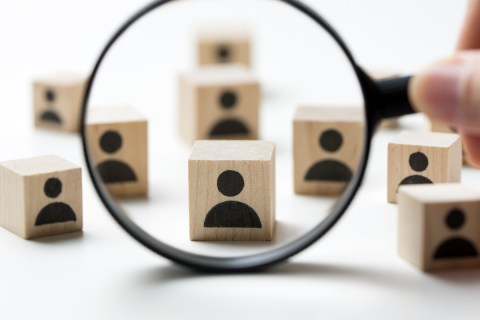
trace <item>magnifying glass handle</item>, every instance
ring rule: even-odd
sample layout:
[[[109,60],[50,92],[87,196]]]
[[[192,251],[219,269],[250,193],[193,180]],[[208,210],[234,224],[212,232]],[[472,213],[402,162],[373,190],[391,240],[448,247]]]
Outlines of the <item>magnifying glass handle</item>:
[[[376,82],[378,97],[380,104],[380,114],[382,118],[390,118],[410,114],[416,112],[411,105],[408,95],[408,86],[411,76],[405,76],[407,77],[402,77],[383,80]]]

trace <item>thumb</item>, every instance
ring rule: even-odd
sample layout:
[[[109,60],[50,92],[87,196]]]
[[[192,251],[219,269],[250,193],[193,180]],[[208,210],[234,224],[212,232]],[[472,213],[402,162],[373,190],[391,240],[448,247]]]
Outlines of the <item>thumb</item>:
[[[409,84],[409,97],[415,109],[426,114],[430,119],[458,128],[462,132],[466,132],[472,135],[480,136],[480,50],[460,52],[451,58],[437,63],[415,76]]]
[[[469,164],[480,168],[480,50],[460,52],[451,58],[437,63],[415,76],[409,84],[409,97],[414,108],[424,113],[432,120],[458,129],[462,137]]]

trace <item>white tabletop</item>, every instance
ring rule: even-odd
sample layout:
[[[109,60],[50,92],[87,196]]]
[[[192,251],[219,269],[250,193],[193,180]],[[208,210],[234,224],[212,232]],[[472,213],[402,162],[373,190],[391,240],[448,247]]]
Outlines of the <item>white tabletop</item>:
[[[33,129],[31,80],[36,77],[66,70],[88,74],[105,42],[115,29],[140,6],[140,1],[0,1],[0,87],[2,106],[0,110],[0,161],[50,154],[55,154],[83,167],[84,232],[26,241],[0,227],[0,319],[244,319],[249,318],[304,319],[478,319],[480,314],[478,295],[480,284],[480,270],[423,273],[397,256],[396,249],[397,206],[386,202],[387,144],[401,129],[382,131],[375,135],[366,177],[359,193],[343,218],[323,239],[287,262],[263,272],[243,274],[202,274],[176,265],[141,246],[115,223],[101,203],[86,172],[79,136]],[[361,64],[376,67],[394,68],[406,73],[414,72],[431,61],[448,55],[453,50],[467,1],[414,1],[346,0],[342,1],[310,0],[310,4],[321,12],[340,32]],[[480,171],[464,167],[461,182],[479,191]],[[401,119],[402,127],[411,130],[425,130],[426,122],[421,114]]]

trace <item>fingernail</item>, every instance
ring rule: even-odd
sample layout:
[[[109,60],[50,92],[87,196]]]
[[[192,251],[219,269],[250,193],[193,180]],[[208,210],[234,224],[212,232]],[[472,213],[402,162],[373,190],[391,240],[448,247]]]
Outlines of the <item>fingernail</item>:
[[[431,116],[446,117],[452,116],[460,103],[460,80],[464,69],[461,61],[457,60],[455,61],[441,62],[433,66],[416,76],[412,82],[412,99],[415,107]]]

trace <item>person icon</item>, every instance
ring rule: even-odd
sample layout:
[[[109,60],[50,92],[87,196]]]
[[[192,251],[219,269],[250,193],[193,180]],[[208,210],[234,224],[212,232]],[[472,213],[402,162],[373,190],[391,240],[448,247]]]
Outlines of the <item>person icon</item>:
[[[35,222],[35,226],[39,226],[49,224],[58,223],[77,220],[76,215],[72,208],[68,205],[62,202],[55,202],[49,204],[43,208],[41,210],[37,217]],[[44,185],[44,192],[46,196],[53,199],[58,197],[62,192],[62,182],[57,178],[49,178]]]
[[[204,222],[204,228],[262,228],[262,224],[255,210],[246,204],[238,201],[229,200],[218,204],[209,210]],[[220,174],[217,180],[217,188],[222,194],[228,197],[233,197],[241,193],[245,184],[242,175],[238,172],[231,170],[227,170]]]
[[[337,160],[331,159],[325,159],[320,161],[319,161],[309,168],[305,176],[305,181],[321,181],[344,182],[350,181],[353,175],[351,170],[343,163]],[[325,151],[331,153],[337,152],[341,147],[343,143],[343,138],[341,133],[334,129],[329,129],[322,132],[319,139],[320,147]]]
[[[215,139],[218,136],[230,135],[245,134],[245,135],[249,134],[249,130],[247,129],[246,125],[237,119],[233,119],[229,118],[221,121],[214,126],[210,133],[210,137]],[[227,90],[220,93],[219,100],[218,100],[220,107],[224,110],[231,110],[237,106],[239,101],[239,98],[237,93],[231,90]]]
[[[448,239],[441,244],[439,246],[435,251],[434,256],[434,260],[468,257],[477,257],[478,255],[477,249],[475,247],[470,241],[465,238],[457,236]],[[454,209],[450,211],[446,217],[445,222],[448,228],[452,230],[457,230],[461,228],[465,223],[465,215],[463,211],[459,209]]]
[[[426,170],[429,164],[428,157],[422,152],[418,151],[418,152],[411,154],[409,160],[409,165],[411,169],[417,172],[422,172]],[[402,180],[397,188],[397,192],[398,194],[398,189],[401,185],[418,184],[434,184],[431,180],[424,176],[420,175],[412,175],[407,177]]]
[[[44,111],[41,116],[41,120],[47,122],[49,122],[55,124],[61,124],[62,122],[58,114],[53,111],[50,110]],[[55,100],[55,92],[50,89],[48,89],[45,93],[45,100],[49,103],[53,103]]]
[[[102,162],[97,165],[97,169],[104,183],[108,184],[108,183],[131,182],[137,181],[137,177],[132,168],[122,161],[110,159]],[[101,150],[109,154],[115,153],[122,148],[122,138],[119,132],[111,130],[107,130],[100,138],[99,143]]]

